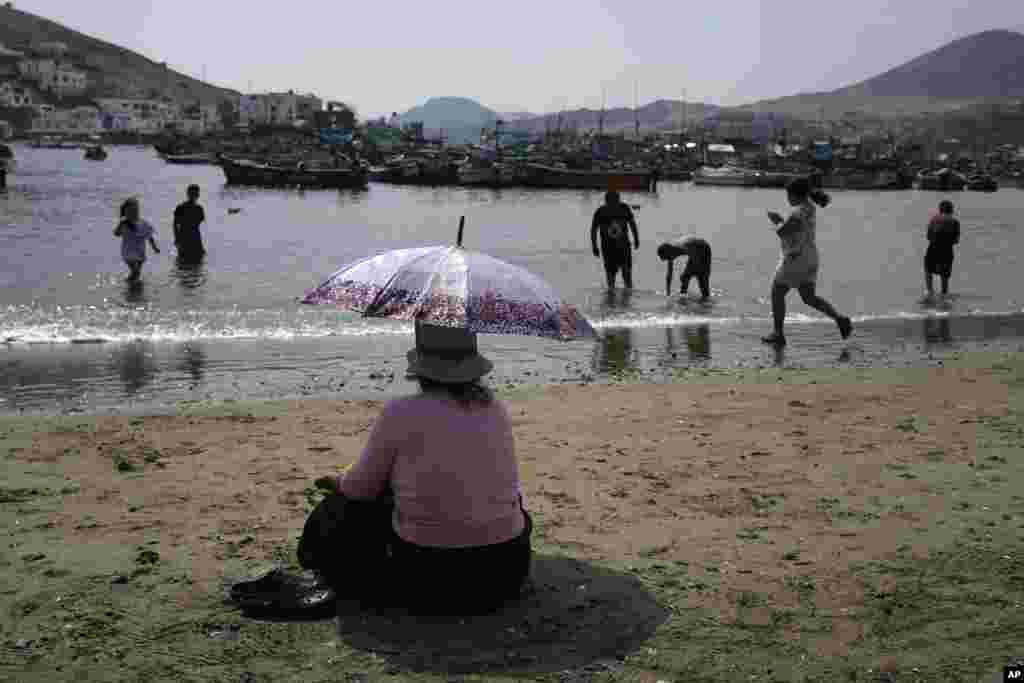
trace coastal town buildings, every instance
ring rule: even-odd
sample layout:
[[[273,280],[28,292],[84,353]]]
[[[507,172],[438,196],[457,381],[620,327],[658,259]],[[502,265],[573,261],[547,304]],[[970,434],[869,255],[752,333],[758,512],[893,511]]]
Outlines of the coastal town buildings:
[[[32,126],[32,132],[43,134],[93,134],[102,130],[102,122],[100,109],[93,105],[81,105],[70,108],[59,108],[49,104],[41,104],[36,107],[36,114]]]
[[[243,95],[239,99],[238,107],[240,123],[245,126],[285,126],[294,125],[304,122],[312,122],[317,112],[323,110],[323,100],[312,94],[302,95],[290,91],[286,93],[274,93]]]
[[[36,84],[41,90],[52,93],[60,97],[82,95],[88,87],[88,80],[85,72],[76,68],[69,62],[56,60],[49,57],[34,57],[21,60],[18,64],[19,72],[23,78]]]

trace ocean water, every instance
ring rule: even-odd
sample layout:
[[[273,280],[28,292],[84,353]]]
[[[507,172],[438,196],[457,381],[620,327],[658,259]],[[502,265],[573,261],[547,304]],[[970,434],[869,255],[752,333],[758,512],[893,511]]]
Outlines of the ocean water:
[[[623,199],[635,207],[641,244],[634,258],[634,292],[605,293],[601,263],[590,253],[589,224],[602,192],[397,187],[374,183],[365,191],[312,191],[227,188],[218,167],[167,165],[148,147],[115,147],[106,162],[85,162],[80,152],[14,147],[19,163],[0,202],[0,411],[83,409],[152,405],[205,398],[385,394],[406,389],[403,352],[411,345],[411,326],[297,303],[304,293],[349,261],[393,248],[453,243],[460,215],[466,217],[465,246],[523,266],[550,282],[603,332],[600,340],[563,343],[520,337],[483,337],[480,345],[496,362],[495,382],[565,381],[635,369],[654,377],[680,366],[907,362],[939,348],[1014,347],[1024,335],[1024,289],[1019,285],[1024,245],[1024,191],[1011,187],[995,193],[834,192],[832,205],[819,212],[818,241],[822,256],[819,292],[856,321],[857,329],[849,342],[840,342],[834,326],[791,295],[788,328],[790,345],[782,355],[759,345],[758,338],[770,329],[769,285],[778,257],[778,241],[764,213],[786,210],[784,191],[660,183],[658,194],[626,194]],[[660,241],[689,233],[706,238],[713,246],[712,303],[705,305],[664,296],[664,266],[654,254]],[[925,224],[943,198],[952,198],[963,226],[950,298],[937,305],[921,304]],[[147,261],[141,287],[128,287],[113,230],[120,201],[137,195],[164,251]],[[189,182],[201,185],[207,218],[203,231],[209,257],[199,269],[181,270],[174,263],[170,216]]]

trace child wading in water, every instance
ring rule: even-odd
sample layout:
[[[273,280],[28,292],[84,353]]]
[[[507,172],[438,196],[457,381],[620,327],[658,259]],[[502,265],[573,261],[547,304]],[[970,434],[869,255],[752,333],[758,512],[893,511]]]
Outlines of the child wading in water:
[[[123,202],[120,212],[121,220],[114,231],[114,237],[122,237],[122,258],[131,270],[127,280],[131,282],[139,281],[142,267],[146,259],[146,242],[148,241],[155,253],[159,254],[160,250],[157,245],[154,238],[155,231],[151,225],[140,218],[140,205],[138,199],[132,198]]]
[[[793,209],[788,218],[783,218],[779,213],[768,211],[768,217],[775,226],[781,243],[782,257],[774,277],[771,296],[774,332],[761,340],[766,343],[781,346],[786,344],[783,329],[786,309],[785,304],[786,296],[791,288],[796,288],[805,304],[825,314],[836,322],[843,340],[849,337],[853,327],[850,318],[839,314],[829,302],[817,295],[816,286],[819,268],[819,256],[816,244],[816,213],[814,203],[824,208],[830,201],[830,196],[819,190],[812,190],[808,179],[798,178],[787,185],[787,198]]]

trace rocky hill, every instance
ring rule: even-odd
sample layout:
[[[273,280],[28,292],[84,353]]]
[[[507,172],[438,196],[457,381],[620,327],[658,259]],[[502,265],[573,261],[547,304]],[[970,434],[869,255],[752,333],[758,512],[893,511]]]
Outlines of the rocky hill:
[[[928,114],[948,114],[965,110],[982,103],[998,103],[1007,99],[1024,97],[1024,34],[1002,30],[991,30],[961,38],[865,81],[829,92],[801,94],[753,103],[741,108],[783,113],[805,119],[834,119],[856,113],[887,118]]]
[[[178,102],[216,104],[226,99],[235,102],[240,94],[235,91],[217,87],[174,71],[137,53],[83,34],[52,21],[15,8],[9,4],[0,6],[0,43],[9,48],[21,51],[29,50],[43,42],[61,42],[69,47],[69,60],[88,74],[90,85],[89,95],[96,97],[154,97],[167,96]]]

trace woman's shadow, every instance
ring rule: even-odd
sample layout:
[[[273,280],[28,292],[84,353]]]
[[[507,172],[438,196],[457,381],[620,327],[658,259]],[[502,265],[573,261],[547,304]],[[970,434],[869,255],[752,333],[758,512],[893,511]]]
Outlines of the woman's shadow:
[[[599,660],[621,658],[637,649],[669,618],[669,611],[634,577],[567,557],[534,555],[530,577],[520,599],[491,614],[460,618],[415,616],[401,609],[361,609],[348,602],[340,602],[338,618],[339,637],[350,647],[383,655],[394,665],[413,670],[463,674],[493,672],[536,675],[583,667]]]

